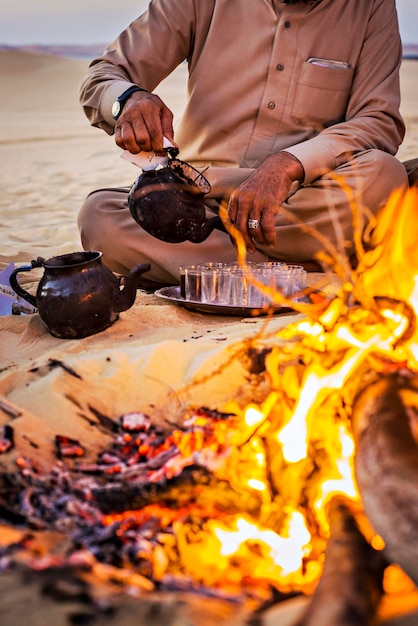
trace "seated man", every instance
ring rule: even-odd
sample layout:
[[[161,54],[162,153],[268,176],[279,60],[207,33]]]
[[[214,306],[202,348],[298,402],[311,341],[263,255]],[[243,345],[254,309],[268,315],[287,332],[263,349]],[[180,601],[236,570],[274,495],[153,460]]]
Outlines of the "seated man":
[[[399,71],[402,55],[395,0],[255,0],[151,0],[148,10],[131,24],[100,57],[92,62],[81,87],[81,102],[91,123],[114,135],[117,145],[135,154],[142,150],[162,152],[164,136],[180,149],[179,158],[204,171],[213,188],[207,199],[207,211],[213,214],[222,200],[227,204],[229,216],[242,235],[252,260],[280,259],[318,269],[315,258],[327,240],[350,256],[354,253],[352,203],[364,210],[363,228],[369,215],[377,212],[394,190],[409,185],[404,166],[394,157],[405,133],[400,111]],[[116,273],[126,274],[133,264],[151,262],[150,279],[166,284],[178,282],[180,264],[236,260],[236,250],[229,235],[216,229],[204,242],[172,244],[159,241],[141,229],[132,218],[127,203],[127,189],[96,190],[86,200],[78,216],[83,247],[103,251],[103,261]],[[174,137],[172,111],[152,90],[183,61],[188,62],[188,101]]]

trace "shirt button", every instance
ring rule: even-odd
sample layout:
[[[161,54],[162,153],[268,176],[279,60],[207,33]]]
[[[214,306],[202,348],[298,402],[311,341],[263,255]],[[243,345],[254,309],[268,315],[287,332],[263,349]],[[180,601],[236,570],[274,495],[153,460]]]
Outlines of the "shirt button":
[[[283,71],[284,69],[284,65],[280,63],[281,64],[277,64],[276,69],[278,71]]]
[[[270,101],[268,104],[268,108],[272,110],[273,109],[274,109],[276,105],[275,104],[273,101]]]
[[[286,29],[290,28],[291,24],[291,22],[290,21],[286,21],[284,24],[284,26]]]

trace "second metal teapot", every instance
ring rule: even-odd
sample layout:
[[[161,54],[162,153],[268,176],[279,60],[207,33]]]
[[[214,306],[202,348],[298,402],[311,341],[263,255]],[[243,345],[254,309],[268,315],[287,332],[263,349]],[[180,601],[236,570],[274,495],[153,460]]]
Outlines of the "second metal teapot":
[[[119,313],[128,309],[134,304],[137,286],[143,273],[150,270],[150,264],[140,264],[132,268],[126,280],[125,286],[121,288],[119,280],[101,261],[102,251],[80,251],[50,258],[46,260],[40,256],[29,265],[16,268],[10,276],[10,284],[16,293],[38,309],[40,317],[51,334],[56,337],[67,339],[82,338],[99,332],[105,329],[118,319]],[[29,272],[35,268],[43,268],[44,272],[38,284],[35,296],[26,291],[18,282],[18,273]]]
[[[225,230],[221,219],[218,215],[206,220],[204,198],[211,188],[209,183],[203,175],[189,164],[173,157],[171,153],[166,166],[150,170],[144,170],[137,179],[129,192],[128,203],[132,215],[135,221],[150,234],[163,241],[171,243],[178,243],[188,240],[194,243],[199,243],[205,240],[215,228]]]

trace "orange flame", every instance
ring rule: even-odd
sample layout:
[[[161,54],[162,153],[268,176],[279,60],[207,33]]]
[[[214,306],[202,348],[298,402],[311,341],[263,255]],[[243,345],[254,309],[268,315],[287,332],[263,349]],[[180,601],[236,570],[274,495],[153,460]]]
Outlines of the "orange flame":
[[[319,579],[329,530],[326,509],[331,497],[344,495],[359,510],[361,506],[353,469],[354,445],[350,430],[350,414],[352,403],[364,373],[388,363],[418,371],[418,350],[415,324],[418,302],[418,253],[416,219],[418,193],[416,189],[393,194],[379,218],[374,233],[374,249],[363,254],[356,274],[347,273],[339,294],[324,307],[303,308],[307,317],[281,329],[273,340],[263,376],[267,391],[262,402],[244,407],[233,400],[218,408],[231,416],[221,420],[189,411],[186,422],[192,431],[175,431],[169,440],[178,447],[180,458],[175,460],[176,468],[198,462],[227,483],[242,498],[243,510],[230,512],[211,506],[182,510],[143,511],[139,516],[157,514],[171,523],[176,547],[173,565],[167,555],[153,554],[155,574],[159,580],[181,561],[181,570],[198,582],[233,590],[251,580],[262,595],[265,584],[283,591],[310,591]],[[236,236],[239,261],[245,266],[245,251],[238,234],[230,224],[231,233]],[[198,525],[185,519],[190,516],[201,521]],[[380,537],[374,537],[373,544],[382,547]],[[251,501],[251,511],[245,511],[244,504]],[[123,519],[125,525],[129,519],[130,511]]]
[[[353,468],[354,445],[350,432],[350,408],[363,372],[375,366],[379,359],[387,359],[397,364],[418,370],[416,357],[418,353],[414,324],[418,301],[418,250],[415,224],[418,193],[417,189],[406,192],[395,192],[377,221],[373,237],[374,249],[363,254],[358,271],[353,276],[353,284],[344,284],[341,291],[325,310],[281,330],[266,363],[271,391],[261,406],[249,405],[242,414],[242,425],[229,432],[227,440],[230,446],[239,446],[240,455],[252,460],[237,466],[248,469],[249,475],[240,473],[241,484],[262,494],[263,508],[260,518],[256,523],[239,516],[227,525],[212,521],[207,527],[220,539],[223,558],[237,556],[248,542],[260,541],[269,546],[270,558],[276,549],[282,555],[273,557],[275,584],[279,587],[306,588],[320,572],[321,554],[321,540],[327,537],[326,503],[334,496],[341,494],[359,503]],[[296,560],[286,563],[286,544],[283,533],[291,509],[292,520],[302,520],[300,527],[289,535],[294,542],[292,550]],[[263,523],[275,511],[281,520],[277,528],[265,530]],[[245,265],[245,252],[238,233],[232,232],[237,241],[238,257]],[[347,306],[347,293],[360,302],[354,306]],[[226,465],[233,467],[237,455],[231,452]],[[240,414],[240,408],[229,402],[227,409]],[[246,446],[241,442],[249,436]],[[413,307],[415,315],[411,313],[409,304]]]

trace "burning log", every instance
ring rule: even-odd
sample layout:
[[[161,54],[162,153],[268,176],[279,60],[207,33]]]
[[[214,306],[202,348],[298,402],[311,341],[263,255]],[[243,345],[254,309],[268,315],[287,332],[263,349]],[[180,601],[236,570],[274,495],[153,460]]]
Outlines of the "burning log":
[[[408,410],[403,401],[401,390],[409,385],[401,383],[398,377],[389,377],[381,379],[365,388],[356,400],[353,409],[353,432],[358,444],[355,462],[357,480],[362,497],[365,511],[375,530],[385,541],[385,552],[387,559],[400,565],[413,580],[418,584],[418,544],[416,540],[416,530],[418,526],[418,448],[411,431],[408,416]],[[418,391],[412,389],[415,399]]]
[[[184,468],[180,474],[171,478],[163,478],[156,482],[145,482],[141,484],[119,484],[93,489],[92,496],[103,513],[117,513],[134,509],[139,509],[152,504],[161,504],[178,508],[191,503],[206,505],[210,502],[214,503],[219,510],[234,511],[244,511],[254,514],[258,514],[261,504],[260,498],[249,492],[245,498],[242,492],[238,493],[225,481],[218,479],[208,469],[195,465]]]
[[[363,537],[352,515],[345,504],[334,501],[330,506],[329,514],[330,528],[330,537],[326,549],[323,573],[305,615],[296,626],[365,626],[374,623],[374,618],[381,595],[385,562],[382,554],[374,550]]]

